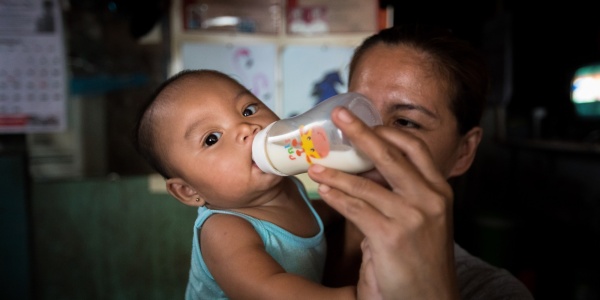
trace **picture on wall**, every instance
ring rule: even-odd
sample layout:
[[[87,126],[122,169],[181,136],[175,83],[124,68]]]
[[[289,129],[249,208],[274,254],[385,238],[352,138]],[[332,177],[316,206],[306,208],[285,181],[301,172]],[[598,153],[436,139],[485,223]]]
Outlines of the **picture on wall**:
[[[220,71],[229,75],[237,80],[274,111],[276,111],[277,85],[275,84],[276,56],[276,46],[272,44],[235,45],[229,44],[215,44],[190,42],[183,45],[181,50],[183,69],[212,69]]]
[[[330,97],[347,91],[347,78],[349,63],[355,47],[347,46],[290,45],[284,48],[282,56],[283,90],[283,113],[282,117],[290,117],[304,112],[308,110],[313,106]]]

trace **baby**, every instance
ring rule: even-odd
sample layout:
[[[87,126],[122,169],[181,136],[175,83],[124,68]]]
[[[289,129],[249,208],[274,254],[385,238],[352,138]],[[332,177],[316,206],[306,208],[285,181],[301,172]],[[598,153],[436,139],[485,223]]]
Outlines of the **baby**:
[[[139,118],[136,130],[136,146],[141,155],[165,178],[168,192],[185,205],[198,206],[198,216],[195,222],[190,273],[185,299],[212,299],[235,298],[268,299],[356,299],[356,286],[332,288],[321,285],[326,249],[323,222],[312,205],[301,182],[294,177],[282,177],[262,172],[252,160],[252,142],[257,132],[278,119],[277,115],[238,82],[223,73],[211,70],[185,70],[171,77],[159,87]]]

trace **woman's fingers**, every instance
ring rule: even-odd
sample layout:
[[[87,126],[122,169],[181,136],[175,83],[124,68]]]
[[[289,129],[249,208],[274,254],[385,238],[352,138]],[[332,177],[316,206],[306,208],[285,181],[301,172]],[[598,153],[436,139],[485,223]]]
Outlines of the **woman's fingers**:
[[[374,163],[376,168],[387,181],[392,188],[397,188],[397,184],[405,182],[413,178],[419,182],[427,181],[431,182],[446,183],[445,179],[439,172],[434,164],[428,149],[423,142],[399,130],[385,126],[379,126],[375,128],[371,128],[354,115],[348,110],[342,107],[338,107],[332,111],[332,119],[335,124],[353,144],[357,149],[369,157]]]
[[[376,169],[385,177],[390,184],[401,181],[401,178],[398,178],[398,168],[404,169],[408,169],[410,164],[403,155],[399,148],[395,147],[387,141],[383,139],[376,134],[374,129],[368,126],[348,110],[342,107],[338,107],[332,111],[332,119],[335,124],[352,143],[357,149],[371,159],[374,164]]]
[[[373,234],[377,235],[382,234],[380,229],[384,226],[386,216],[384,212],[386,206],[384,198],[391,192],[383,187],[367,179],[332,169],[327,168],[316,164],[309,167],[308,174],[311,179],[319,183],[318,192],[322,199],[346,218],[355,224],[363,234]],[[364,201],[365,197],[370,200]]]
[[[445,255],[452,246],[452,231],[451,205],[453,197],[451,187],[437,168],[426,145],[420,139],[409,132],[383,126],[370,128],[344,108],[336,108],[332,113],[333,122],[357,148],[373,161],[376,171],[370,172],[367,178],[312,164],[308,171],[308,175],[319,184],[319,193],[322,199],[356,225],[366,237],[363,248],[363,263],[360,275],[365,293],[372,292],[372,281],[376,282],[377,290],[391,292],[384,296],[395,297],[404,291],[409,298],[435,293],[427,284],[414,284],[403,279],[413,277],[430,278],[435,282],[442,282],[446,274],[437,271],[452,269]],[[369,178],[384,178],[389,186],[381,185]],[[428,268],[423,265],[434,266]]]

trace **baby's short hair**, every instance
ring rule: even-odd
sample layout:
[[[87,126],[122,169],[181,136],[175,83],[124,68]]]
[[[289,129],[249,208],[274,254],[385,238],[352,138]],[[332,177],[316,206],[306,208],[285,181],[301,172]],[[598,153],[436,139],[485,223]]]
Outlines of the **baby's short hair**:
[[[169,100],[168,93],[169,90],[178,86],[183,81],[194,77],[200,80],[207,77],[216,77],[234,82],[241,85],[239,82],[232,77],[220,71],[208,69],[185,69],[172,76],[163,82],[155,89],[141,109],[136,121],[136,125],[134,129],[133,136],[134,147],[141,156],[149,163],[152,168],[165,178],[171,178],[173,175],[165,160],[160,152],[159,145],[156,139],[156,132],[154,116],[155,109],[162,103]]]

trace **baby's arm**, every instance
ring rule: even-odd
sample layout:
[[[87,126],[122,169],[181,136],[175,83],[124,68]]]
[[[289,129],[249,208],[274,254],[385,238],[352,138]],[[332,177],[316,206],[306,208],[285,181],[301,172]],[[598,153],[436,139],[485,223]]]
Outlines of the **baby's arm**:
[[[239,217],[221,214],[211,216],[204,224],[200,239],[202,253],[208,268],[219,285],[231,299],[356,299],[356,290],[354,286],[349,286],[338,288],[329,288],[294,274],[288,273],[266,252],[263,242],[250,223]]]

